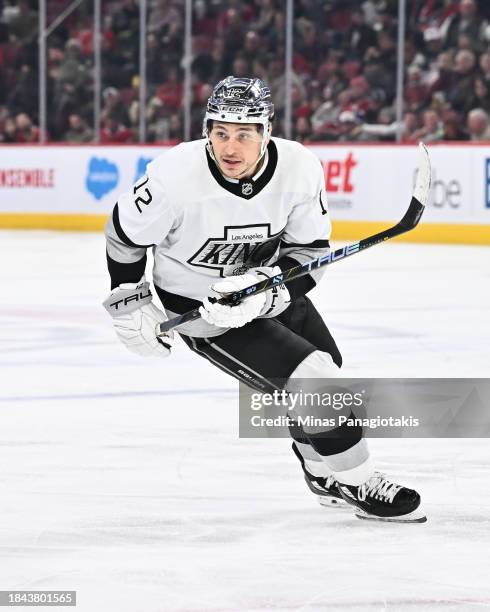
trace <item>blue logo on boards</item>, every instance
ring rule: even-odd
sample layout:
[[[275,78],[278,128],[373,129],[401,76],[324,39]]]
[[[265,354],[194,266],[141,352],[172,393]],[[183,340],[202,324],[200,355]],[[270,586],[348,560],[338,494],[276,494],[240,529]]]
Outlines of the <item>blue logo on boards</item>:
[[[487,208],[490,208],[490,158],[486,158],[485,163],[486,168],[485,175],[485,204]]]
[[[119,181],[119,173],[116,165],[108,160],[103,158],[92,157],[89,162],[86,180],[86,189],[98,200],[102,199],[105,195],[114,189],[117,185]]]
[[[137,161],[136,172],[134,180],[134,184],[135,183],[145,174],[146,174],[146,168],[147,164],[151,162],[154,158],[139,157]]]

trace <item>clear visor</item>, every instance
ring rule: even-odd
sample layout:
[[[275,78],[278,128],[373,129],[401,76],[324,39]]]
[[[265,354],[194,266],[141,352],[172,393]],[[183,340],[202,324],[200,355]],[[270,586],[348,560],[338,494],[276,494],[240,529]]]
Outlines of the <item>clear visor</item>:
[[[254,124],[259,124],[263,126],[264,135],[268,130],[269,124],[270,122],[268,117],[248,117],[239,113],[231,112],[225,112],[221,111],[217,112],[211,112],[207,111],[203,123],[203,136],[208,137],[208,121],[212,120],[216,122],[231,123]]]
[[[214,136],[219,139],[220,142],[225,142],[231,140],[236,140],[243,143],[261,143],[263,139],[263,128],[259,131],[255,127],[243,125],[243,126],[232,125],[216,121],[210,133],[210,137]]]

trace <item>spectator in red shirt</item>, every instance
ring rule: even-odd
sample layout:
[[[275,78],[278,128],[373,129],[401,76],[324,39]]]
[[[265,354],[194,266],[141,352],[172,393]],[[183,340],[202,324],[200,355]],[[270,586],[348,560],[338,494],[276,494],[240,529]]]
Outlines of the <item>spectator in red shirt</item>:
[[[129,143],[133,141],[133,134],[131,129],[120,123],[115,119],[111,117],[108,117],[103,120],[100,138],[101,144],[118,144]]]
[[[16,116],[15,121],[16,128],[15,135],[15,142],[19,143],[23,143],[38,142],[39,140],[40,132],[38,127],[34,126],[29,116],[25,113],[20,113]]]
[[[170,67],[167,76],[167,80],[156,90],[156,96],[162,101],[164,105],[169,111],[174,112],[179,110],[182,104],[183,94],[183,85],[182,80],[179,76],[178,68],[174,67]]]
[[[351,99],[352,105],[356,107],[358,111],[364,114],[369,110],[371,101],[370,98],[370,87],[366,78],[361,75],[350,80],[349,87],[351,94]]]

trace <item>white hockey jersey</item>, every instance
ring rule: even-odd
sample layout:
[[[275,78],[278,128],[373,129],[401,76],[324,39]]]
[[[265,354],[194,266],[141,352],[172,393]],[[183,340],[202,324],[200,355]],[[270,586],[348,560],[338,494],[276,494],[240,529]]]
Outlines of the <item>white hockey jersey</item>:
[[[304,262],[328,252],[331,229],[326,200],[324,175],[319,159],[301,144],[273,137],[268,146],[264,163],[255,177],[231,181],[223,177],[207,151],[205,139],[181,144],[163,153],[147,165],[147,174],[136,183],[132,190],[121,195],[106,229],[108,259],[113,285],[139,279],[125,275],[125,271],[134,271],[145,256],[147,247],[152,247],[154,256],[153,280],[170,316],[195,306],[190,300],[200,301],[209,293],[209,286],[222,277],[244,272],[247,268],[271,264],[281,258],[289,266]],[[316,281],[323,271],[317,270],[312,273]]]

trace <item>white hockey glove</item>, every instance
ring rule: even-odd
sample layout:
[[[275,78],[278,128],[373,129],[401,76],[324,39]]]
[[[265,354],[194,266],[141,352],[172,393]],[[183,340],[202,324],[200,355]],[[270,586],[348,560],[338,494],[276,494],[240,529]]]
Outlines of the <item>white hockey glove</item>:
[[[231,306],[211,302],[209,297],[205,298],[199,310],[203,319],[209,323],[221,327],[238,328],[258,317],[274,317],[287,308],[290,302],[289,293],[283,284],[266,292],[248,297],[238,304]],[[231,276],[211,286],[212,296],[217,299],[226,295],[245,288],[258,282],[263,279],[281,273],[280,267],[263,267],[251,269],[245,274],[237,276]]]
[[[287,309],[291,302],[291,298],[286,285],[283,284],[277,285],[265,292],[266,302],[259,316],[261,318],[272,318],[277,316]],[[273,267],[259,267],[251,269],[248,272],[257,276],[259,281],[275,276],[282,273],[282,271],[278,265]]]
[[[165,314],[152,303],[152,294],[144,276],[139,283],[125,283],[113,290],[103,304],[113,319],[113,324],[117,335],[122,343],[132,352],[142,356],[166,357],[170,355],[170,350],[174,341],[173,331],[169,331],[163,338],[156,336],[156,325],[168,320]]]

